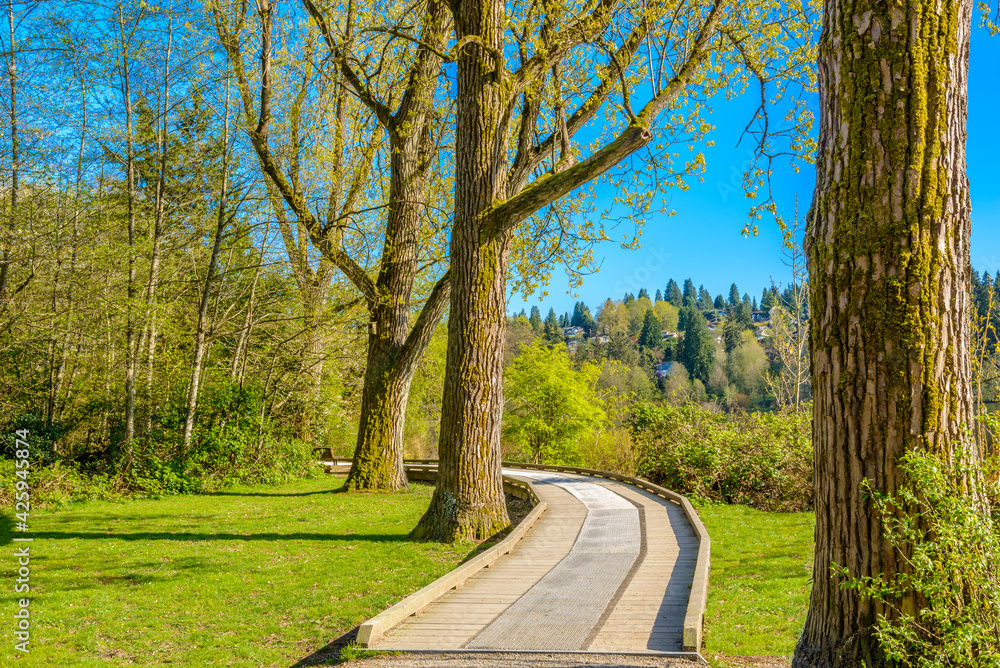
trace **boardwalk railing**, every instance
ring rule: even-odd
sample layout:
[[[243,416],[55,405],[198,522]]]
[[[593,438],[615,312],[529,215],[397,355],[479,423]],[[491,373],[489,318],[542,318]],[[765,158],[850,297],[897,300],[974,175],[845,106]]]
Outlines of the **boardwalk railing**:
[[[510,552],[513,547],[525,534],[545,509],[545,503],[539,501],[531,484],[504,476],[505,490],[523,498],[531,498],[535,507],[503,541],[360,626],[357,642],[366,647],[371,646],[387,632],[410,615],[416,613],[454,588],[459,587],[475,572],[491,565],[502,555]],[[579,474],[612,480],[630,485],[678,504],[682,508],[699,540],[698,554],[683,625],[682,650],[697,653],[701,647],[710,568],[710,539],[707,531],[687,497],[640,478],[603,471],[578,467],[533,464],[514,462],[502,462],[503,467]],[[436,480],[437,460],[414,459],[405,461],[408,478],[415,480]]]

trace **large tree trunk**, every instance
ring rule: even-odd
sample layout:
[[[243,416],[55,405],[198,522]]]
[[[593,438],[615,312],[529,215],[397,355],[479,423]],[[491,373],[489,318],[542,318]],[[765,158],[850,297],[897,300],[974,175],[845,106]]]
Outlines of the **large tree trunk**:
[[[877,614],[893,611],[864,600],[830,571],[831,563],[846,567],[855,578],[897,573],[906,565],[883,538],[883,525],[860,485],[866,478],[877,491],[894,493],[903,482],[898,459],[910,450],[950,454],[972,419],[969,353],[970,207],[965,161],[968,54],[972,4],[969,0],[913,1],[896,6],[839,0],[825,4],[819,63],[821,122],[816,189],[806,237],[810,276],[811,313],[810,342],[814,398],[816,545],[810,608],[792,665],[853,668],[865,661],[870,668],[888,665],[871,630]],[[918,601],[897,601],[902,612],[914,614]]]
[[[480,214],[506,197],[506,161],[503,156],[506,134],[504,111],[506,95],[502,80],[505,18],[503,0],[460,0],[453,3],[456,36],[460,45],[457,68],[455,212],[449,261],[452,280],[446,371],[439,442],[439,470],[436,490],[429,508],[415,530],[415,536],[437,540],[483,539],[508,525],[500,468],[500,434],[502,407],[502,370],[505,324],[505,283],[509,242],[507,233],[485,238],[480,234]]]
[[[369,341],[358,436],[352,466],[347,483],[347,489],[384,489],[393,490],[406,489],[408,484],[403,464],[403,435],[407,402],[412,373],[402,378],[393,362],[393,354],[377,341]]]
[[[412,290],[418,267],[420,235],[427,186],[425,166],[421,163],[430,147],[425,110],[415,130],[412,126],[390,131],[390,196],[386,234],[380,271],[376,284],[380,299],[370,307],[371,317],[365,378],[358,435],[352,466],[345,486],[349,489],[404,489],[408,486],[403,464],[403,430],[409,390],[416,364],[430,340],[430,336],[443,310],[429,303],[425,308],[438,309],[433,322],[421,318],[411,335],[409,328]],[[416,338],[420,338],[423,344],[413,348]]]
[[[448,15],[445,2],[429,2],[427,8],[429,19],[422,34],[423,47],[419,48],[395,113],[368,94],[362,96],[390,137],[390,191],[385,238],[377,281],[341,247],[342,218],[355,208],[361,182],[337,182],[332,192],[325,224],[310,210],[293,174],[281,171],[268,143],[271,108],[271,57],[272,6],[269,0],[256,5],[261,24],[261,83],[257,115],[237,38],[245,17],[240,15],[233,30],[219,8],[213,8],[217,31],[236,71],[248,125],[250,138],[263,171],[313,243],[359,290],[370,313],[369,362],[355,460],[347,481],[347,489],[396,489],[405,485],[400,440],[410,377],[447,305],[450,281],[447,274],[437,282],[413,327],[409,329],[413,283],[420,269],[421,257],[419,253],[427,186],[435,144],[432,132],[438,125],[433,113]],[[311,0],[302,1],[331,50],[331,57],[340,62],[341,90],[362,85],[348,78],[345,54],[349,50],[354,12],[353,2],[347,2],[345,41],[333,36],[326,14]],[[334,146],[342,147],[346,124],[339,106]],[[343,180],[342,149],[335,151],[334,175]],[[297,111],[292,110],[292,127],[298,122]],[[274,207],[281,219],[282,204]]]

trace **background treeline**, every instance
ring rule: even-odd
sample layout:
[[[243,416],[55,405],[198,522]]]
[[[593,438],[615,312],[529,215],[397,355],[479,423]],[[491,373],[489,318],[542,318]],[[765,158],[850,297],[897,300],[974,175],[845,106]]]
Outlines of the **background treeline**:
[[[54,480],[68,490],[90,487],[107,494],[195,489],[242,480],[267,481],[304,473],[312,465],[311,447],[353,439],[367,321],[331,264],[313,249],[303,231],[278,215],[239,125],[239,97],[204,16],[193,4],[113,3],[13,3],[4,16],[3,118],[0,158],[0,426],[8,449],[15,429],[28,428],[39,465],[38,491]]]

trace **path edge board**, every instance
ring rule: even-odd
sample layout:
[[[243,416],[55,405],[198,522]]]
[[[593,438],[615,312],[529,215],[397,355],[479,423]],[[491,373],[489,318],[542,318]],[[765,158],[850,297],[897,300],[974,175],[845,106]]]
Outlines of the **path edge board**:
[[[492,566],[501,556],[508,554],[547,509],[547,503],[539,499],[531,483],[504,475],[503,480],[505,491],[519,497],[531,500],[534,507],[502,541],[407,597],[360,625],[356,641],[360,647],[371,648],[391,630],[409,617],[441,598],[453,589],[461,587],[472,575],[485,568]],[[426,462],[406,462],[407,477],[412,480],[436,480],[436,459],[433,466]]]
[[[710,572],[710,540],[708,532],[691,503],[685,496],[654,484],[641,478],[604,471],[578,467],[536,464],[517,462],[501,462],[502,467],[580,474],[625,483],[674,502],[680,505],[699,540],[698,553],[683,627],[682,652],[699,652],[702,644],[704,615],[707,607],[707,597]],[[408,465],[436,466],[437,460],[412,459],[406,461]]]

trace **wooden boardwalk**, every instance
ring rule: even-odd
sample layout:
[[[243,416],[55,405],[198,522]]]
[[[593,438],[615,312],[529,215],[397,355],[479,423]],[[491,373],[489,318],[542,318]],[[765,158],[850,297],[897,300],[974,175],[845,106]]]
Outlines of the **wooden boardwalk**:
[[[680,505],[631,486],[613,481],[575,474],[505,469],[505,474],[531,481],[540,499],[549,507],[514,550],[388,633],[373,648],[383,650],[513,650],[617,652],[681,652],[682,632],[700,542]]]

